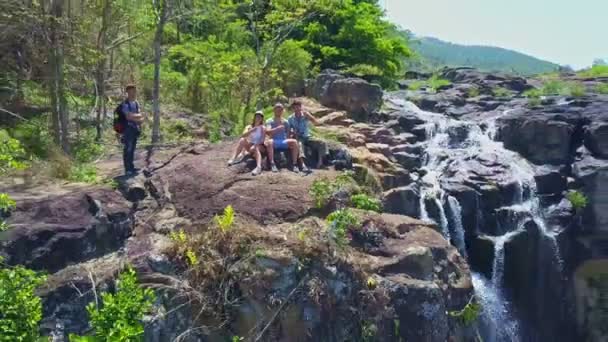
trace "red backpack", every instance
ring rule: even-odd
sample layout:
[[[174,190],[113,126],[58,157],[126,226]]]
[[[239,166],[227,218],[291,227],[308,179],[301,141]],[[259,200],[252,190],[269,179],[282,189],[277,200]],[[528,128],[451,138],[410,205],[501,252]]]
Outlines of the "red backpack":
[[[126,99],[120,103],[116,108],[114,112],[113,123],[113,127],[115,132],[119,134],[123,134],[128,124],[128,121],[126,117],[126,113],[123,112],[122,108],[125,103],[129,106],[129,110],[131,110],[131,103]],[[139,103],[135,102],[136,111],[139,111],[138,104]]]

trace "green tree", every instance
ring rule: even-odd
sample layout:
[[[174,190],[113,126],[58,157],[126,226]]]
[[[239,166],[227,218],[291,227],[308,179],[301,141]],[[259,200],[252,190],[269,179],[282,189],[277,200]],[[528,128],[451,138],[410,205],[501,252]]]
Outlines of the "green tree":
[[[330,8],[331,12],[326,12],[319,15],[318,19],[307,24],[303,31],[303,39],[308,50],[312,53],[315,63],[321,68],[345,69],[366,66],[371,66],[370,70],[376,70],[380,78],[386,85],[388,80],[396,78],[402,70],[404,58],[410,56],[411,52],[404,37],[398,34],[395,27],[384,19],[382,9],[374,2],[346,0],[340,3],[338,9]]]

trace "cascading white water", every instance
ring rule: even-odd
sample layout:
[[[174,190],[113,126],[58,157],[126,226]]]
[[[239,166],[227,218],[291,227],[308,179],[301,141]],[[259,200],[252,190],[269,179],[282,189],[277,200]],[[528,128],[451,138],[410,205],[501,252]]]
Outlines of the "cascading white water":
[[[518,323],[511,315],[507,307],[506,302],[500,291],[497,291],[494,285],[480,274],[473,272],[472,279],[476,294],[481,304],[482,309],[481,332],[484,342],[505,341],[516,342],[520,342],[519,333],[519,328]]]
[[[451,119],[443,115],[423,111],[410,102],[404,101],[401,105],[405,110],[416,115],[428,123],[423,126],[427,137],[422,169],[424,174],[420,181],[420,219],[431,221],[440,225],[445,237],[450,240],[450,231],[453,232],[452,241],[462,255],[466,257],[464,228],[462,224],[462,210],[457,200],[442,189],[442,181],[451,166],[452,176],[461,166],[465,169],[469,160],[479,160],[481,164],[500,165],[503,178],[516,182],[512,200],[513,204],[503,208],[513,219],[499,230],[499,236],[493,237],[495,251],[491,282],[476,274],[473,277],[476,294],[481,299],[484,309],[486,324],[492,326],[484,340],[492,342],[519,341],[519,326],[512,316],[508,301],[504,300],[502,292],[505,258],[504,244],[522,230],[526,221],[531,219],[536,223],[543,238],[552,244],[555,259],[561,264],[561,260],[555,234],[546,227],[537,193],[533,167],[518,154],[504,148],[503,144],[495,139],[497,135],[496,118],[491,119],[482,124]],[[444,206],[448,206],[451,217],[448,223]],[[480,224],[482,216],[481,210],[477,210],[477,224]],[[429,212],[428,203],[433,203],[437,210]],[[479,172],[483,175],[484,170],[470,170],[474,173]],[[473,228],[479,233],[479,226]],[[467,135],[460,134],[464,130]]]
[[[454,224],[454,235],[453,239],[455,243],[458,250],[463,257],[467,258],[467,255],[465,241],[465,233],[464,228],[462,222],[462,209],[459,202],[456,198],[452,196],[448,196],[447,200],[450,210],[452,217],[451,217]]]

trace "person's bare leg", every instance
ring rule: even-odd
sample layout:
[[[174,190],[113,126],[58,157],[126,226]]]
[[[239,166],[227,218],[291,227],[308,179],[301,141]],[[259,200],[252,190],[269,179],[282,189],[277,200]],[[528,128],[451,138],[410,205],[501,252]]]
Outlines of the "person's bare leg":
[[[294,167],[297,167],[297,163],[299,159],[299,149],[297,141],[292,139],[288,139],[290,140],[287,140],[288,147],[291,153],[292,162]]]
[[[243,150],[247,148],[248,142],[245,138],[240,138],[236,149],[231,159],[229,160],[233,161],[236,160]]]
[[[270,165],[271,170],[274,172],[278,171],[276,168],[274,161],[274,144],[272,139],[265,141],[266,152],[267,150],[267,155]]]
[[[256,162],[256,167],[251,174],[255,176],[258,175],[262,172],[262,159],[261,150],[260,152],[261,147],[260,145],[256,145],[251,148],[250,152],[254,155]]]

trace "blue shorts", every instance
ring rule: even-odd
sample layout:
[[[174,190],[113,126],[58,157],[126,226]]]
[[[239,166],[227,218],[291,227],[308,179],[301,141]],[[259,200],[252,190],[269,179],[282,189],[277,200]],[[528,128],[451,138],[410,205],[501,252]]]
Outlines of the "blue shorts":
[[[281,150],[287,150],[288,148],[288,144],[286,139],[282,139],[284,140],[273,140],[273,145],[274,149]]]

